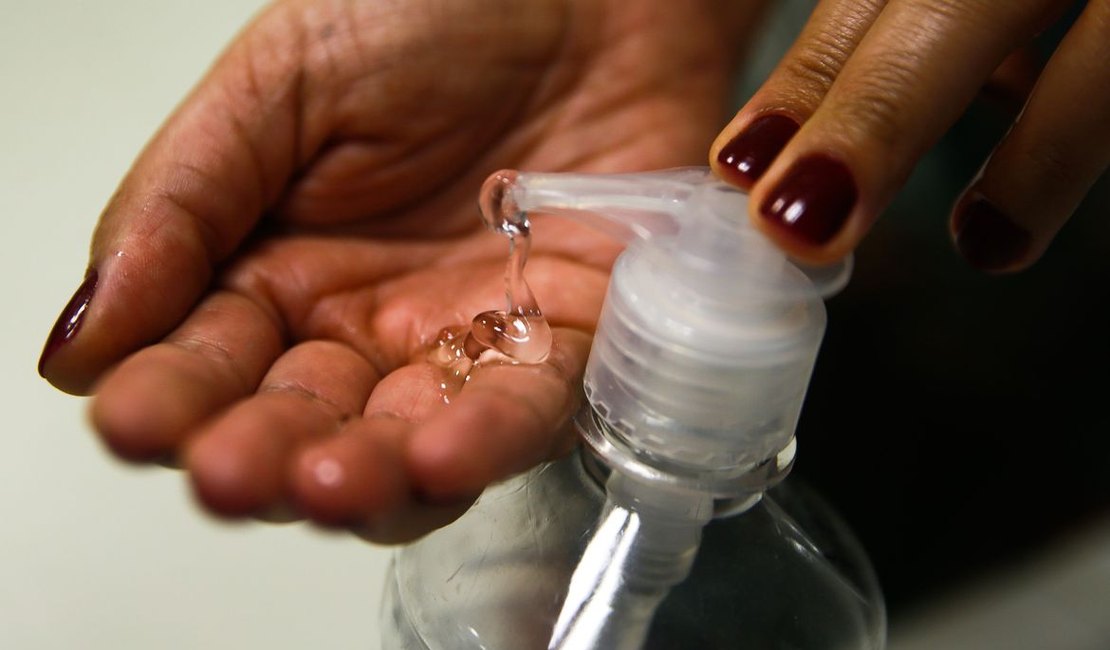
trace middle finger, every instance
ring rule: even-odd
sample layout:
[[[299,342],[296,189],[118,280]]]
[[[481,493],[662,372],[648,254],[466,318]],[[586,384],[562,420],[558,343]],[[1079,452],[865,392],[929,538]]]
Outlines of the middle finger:
[[[799,258],[818,264],[843,257],[855,246],[907,177],[918,159],[966,108],[990,73],[1016,48],[1033,36],[1059,3],[1055,0],[1020,0],[1005,3],[970,0],[895,0],[886,6],[840,73],[820,106],[751,191],[751,204],[757,226]]]

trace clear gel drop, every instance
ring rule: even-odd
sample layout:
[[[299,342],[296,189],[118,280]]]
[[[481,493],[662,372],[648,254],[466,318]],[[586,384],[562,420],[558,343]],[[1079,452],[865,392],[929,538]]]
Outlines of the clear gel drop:
[[[428,360],[446,370],[440,386],[445,403],[463,387],[479,364],[492,362],[534,364],[543,362],[551,351],[552,332],[523,274],[531,244],[531,234],[526,214],[518,209],[510,194],[518,174],[512,171],[502,171],[491,175],[482,186],[479,202],[482,216],[487,228],[509,239],[509,254],[504,277],[507,309],[482,312],[474,317],[469,327],[448,327],[439,332]]]

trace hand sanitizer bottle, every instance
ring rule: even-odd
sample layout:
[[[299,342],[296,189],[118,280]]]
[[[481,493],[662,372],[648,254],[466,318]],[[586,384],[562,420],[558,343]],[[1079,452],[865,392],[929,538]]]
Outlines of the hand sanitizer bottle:
[[[575,419],[584,441],[581,451],[491,487],[460,520],[398,551],[388,579],[383,612],[385,650],[670,649],[878,649],[885,641],[885,611],[874,575],[863,553],[843,524],[814,495],[780,482],[790,470],[796,451],[794,429],[826,323],[822,299],[846,284],[850,263],[806,269],[790,261],[746,222],[746,197],[698,168],[620,175],[502,173],[487,183],[486,194],[506,216],[548,213],[586,221],[629,242],[615,265],[584,379],[586,404]]]

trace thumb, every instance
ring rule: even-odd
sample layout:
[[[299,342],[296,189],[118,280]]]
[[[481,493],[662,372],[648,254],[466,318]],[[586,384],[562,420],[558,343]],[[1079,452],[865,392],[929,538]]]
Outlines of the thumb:
[[[87,276],[51,331],[39,362],[39,373],[59,389],[76,394],[87,393],[103,371],[140,347],[160,339],[182,320],[212,280],[214,269],[240,245],[267,206],[275,202],[296,164],[299,105],[297,36],[289,21],[268,20],[265,14],[239,37],[146,147],[120,185],[100,219],[93,238]]]

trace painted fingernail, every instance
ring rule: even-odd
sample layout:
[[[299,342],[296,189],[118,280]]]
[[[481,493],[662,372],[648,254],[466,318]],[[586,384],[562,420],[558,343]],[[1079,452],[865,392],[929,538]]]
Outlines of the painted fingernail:
[[[972,266],[985,271],[1003,271],[1020,261],[1028,254],[1031,243],[1031,234],[1018,225],[982,196],[974,196],[960,207],[954,217],[955,245],[962,255]]]
[[[793,238],[812,245],[822,245],[831,240],[843,227],[855,205],[858,194],[854,180],[846,165],[839,161],[826,155],[817,154],[801,158],[790,168],[763,202],[759,211],[763,218]]]
[[[799,123],[789,117],[779,114],[769,114],[756,119],[744,130],[724,146],[718,154],[717,159],[723,171],[727,172],[729,179],[743,187],[751,187],[764,173],[800,127]]]
[[[88,272],[83,282],[62,311],[52,329],[43,349],[38,365],[38,371],[41,376],[46,363],[59,349],[74,338],[79,331],[98,282],[98,272],[94,269]]]

